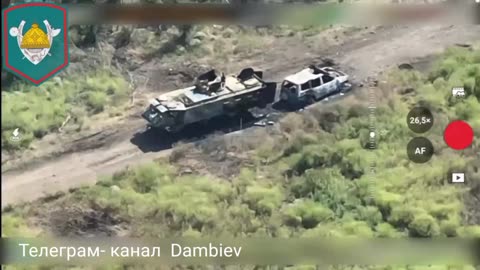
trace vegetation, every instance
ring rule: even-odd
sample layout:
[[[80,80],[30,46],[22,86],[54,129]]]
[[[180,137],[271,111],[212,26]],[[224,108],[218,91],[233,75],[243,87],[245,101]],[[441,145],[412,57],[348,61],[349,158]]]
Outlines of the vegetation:
[[[76,131],[82,129],[84,117],[102,112],[106,106],[117,105],[128,97],[128,84],[120,75],[108,70],[98,70],[84,74],[80,74],[64,79],[55,79],[46,82],[39,87],[28,85],[18,81],[8,88],[2,88],[2,150],[14,150],[28,147],[34,139],[39,139],[49,133],[58,131],[69,115],[71,119],[70,125],[75,127]],[[21,141],[17,142],[10,140],[12,133],[16,128],[20,128],[21,135]]]
[[[234,55],[241,60],[247,55],[252,55],[273,42],[273,36],[297,35],[302,36],[312,36],[323,30],[325,27],[296,27],[292,31],[291,27],[262,27],[258,28],[235,26],[186,26],[143,27],[123,26],[72,26],[69,30],[71,41],[71,58],[72,66],[65,71],[74,75],[61,79],[57,78],[46,82],[38,88],[25,83],[20,80],[13,80],[13,75],[6,73],[5,85],[12,84],[8,86],[2,86],[2,95],[4,100],[2,110],[2,149],[11,151],[28,148],[34,140],[39,139],[50,133],[57,132],[67,118],[69,119],[67,129],[76,132],[82,129],[86,117],[100,113],[110,106],[117,105],[126,99],[129,92],[129,87],[123,76],[112,68],[120,63],[123,70],[131,73],[148,61],[154,58],[162,57],[165,63],[172,63],[173,68],[179,63],[203,62],[216,67],[221,59],[225,63]],[[16,143],[9,139],[16,128],[20,128],[21,140]],[[97,32],[112,32],[108,40],[101,40]],[[98,69],[91,70],[93,65]]]
[[[360,97],[345,100],[339,104],[313,108],[301,114],[291,114],[280,121],[277,133],[258,136],[258,145],[248,152],[250,161],[230,182],[215,175],[213,168],[207,175],[180,175],[179,163],[168,163],[164,160],[125,170],[103,179],[95,186],[82,188],[47,206],[60,205],[65,212],[73,205],[107,214],[122,223],[127,223],[130,235],[161,237],[196,233],[205,236],[258,236],[281,237],[316,236],[410,237],[443,237],[480,235],[480,224],[467,224],[462,215],[468,210],[462,200],[465,189],[445,183],[448,169],[469,167],[469,181],[472,186],[480,185],[479,160],[474,153],[457,153],[445,147],[441,135],[446,123],[454,119],[466,119],[480,134],[480,51],[456,48],[448,50],[429,75],[424,75],[418,72],[395,70],[375,89],[377,96],[376,128],[379,137],[377,151],[368,150],[369,119],[365,101]],[[406,114],[415,103],[430,107],[435,117],[435,125],[426,135],[434,144],[436,152],[430,163],[419,165],[408,162],[405,149],[409,140],[415,136],[406,126]],[[15,235],[19,216],[42,215],[42,209],[31,209],[27,211],[13,210],[2,225],[6,235]],[[453,86],[464,86],[469,97],[463,101],[450,99],[450,91]],[[228,144],[216,145],[232,152]],[[472,148],[478,152],[479,146],[478,140]],[[375,175],[368,169],[375,163]],[[49,226],[57,227],[62,225],[57,223]]]

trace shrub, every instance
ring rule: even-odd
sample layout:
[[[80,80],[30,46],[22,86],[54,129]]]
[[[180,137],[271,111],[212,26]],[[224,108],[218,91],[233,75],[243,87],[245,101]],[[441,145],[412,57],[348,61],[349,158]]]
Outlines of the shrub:
[[[362,221],[350,221],[352,222],[347,222],[342,224],[341,230],[347,235],[351,236],[364,237],[372,237],[374,234],[371,228],[366,222]]]
[[[255,183],[254,185],[247,187],[245,194],[245,199],[248,204],[252,210],[259,214],[267,215],[271,215],[272,211],[280,206],[283,198],[283,195],[280,189],[276,187],[263,187]]]
[[[387,223],[380,223],[375,227],[376,235],[376,236],[380,237],[391,238],[401,236],[401,232],[400,234],[391,224]]]
[[[286,224],[295,226],[302,225],[306,229],[314,228],[318,223],[332,220],[334,216],[333,212],[319,203],[308,200],[299,202],[287,207],[285,211],[285,220]]]
[[[459,236],[464,237],[480,237],[480,225],[472,225],[474,226],[469,226],[457,228],[457,232]]]
[[[87,104],[92,111],[94,113],[98,113],[103,111],[107,102],[107,94],[102,92],[90,92],[92,93],[88,93],[86,100]]]
[[[371,227],[374,227],[378,224],[382,222],[383,218],[381,213],[377,207],[373,206],[358,206],[357,209],[357,216],[359,220],[363,220],[367,222]]]
[[[169,180],[165,176],[164,172],[163,172],[161,167],[154,163],[143,165],[135,169],[132,178],[132,185],[135,191],[141,193],[147,193],[157,188],[162,180],[162,177],[164,183]]]
[[[429,237],[438,236],[440,232],[439,226],[438,225],[435,219],[431,216],[427,214],[421,214],[416,216],[415,216],[413,220],[408,226],[409,231],[411,236],[418,237]]]
[[[401,195],[390,192],[383,190],[372,190],[371,195],[375,205],[377,205],[382,212],[389,213],[392,209],[394,206],[398,205],[403,201],[403,197]]]
[[[394,226],[403,228],[404,227],[408,226],[414,219],[416,214],[423,213],[422,209],[420,209],[407,205],[399,205],[395,207],[394,207],[391,212],[388,218],[389,223],[393,224]]]
[[[457,236],[457,228],[461,227],[460,226],[460,223],[456,220],[445,220],[440,223],[440,230],[442,234],[449,237],[453,237]]]

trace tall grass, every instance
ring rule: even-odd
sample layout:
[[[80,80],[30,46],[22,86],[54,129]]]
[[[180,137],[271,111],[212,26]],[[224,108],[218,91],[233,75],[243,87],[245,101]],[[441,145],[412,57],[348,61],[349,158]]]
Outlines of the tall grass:
[[[69,124],[77,125],[79,131],[82,127],[84,117],[101,112],[107,107],[118,105],[127,99],[129,91],[128,84],[121,75],[109,70],[97,70],[84,74],[80,74],[61,80],[55,78],[37,87],[28,85],[22,82],[17,82],[10,87],[2,90],[2,148],[6,150],[15,150],[28,147],[33,140],[41,138],[49,133],[56,132],[69,115],[72,120]],[[10,140],[13,130],[19,128],[21,133],[21,139],[18,143]]]

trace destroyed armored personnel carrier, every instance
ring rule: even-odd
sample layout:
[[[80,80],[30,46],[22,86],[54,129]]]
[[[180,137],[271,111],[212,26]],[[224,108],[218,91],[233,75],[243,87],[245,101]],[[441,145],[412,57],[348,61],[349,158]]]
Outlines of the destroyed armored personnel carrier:
[[[191,124],[208,120],[217,116],[228,115],[232,116],[249,109],[257,107],[263,108],[268,105],[274,103],[276,95],[276,83],[268,83],[262,80],[262,72],[248,68],[241,71],[239,75],[235,76],[226,76],[223,74],[218,74],[214,69],[199,76],[193,86],[169,92],[161,95],[150,101],[150,104],[147,109],[141,116],[148,121],[150,127],[171,132],[176,132]]]

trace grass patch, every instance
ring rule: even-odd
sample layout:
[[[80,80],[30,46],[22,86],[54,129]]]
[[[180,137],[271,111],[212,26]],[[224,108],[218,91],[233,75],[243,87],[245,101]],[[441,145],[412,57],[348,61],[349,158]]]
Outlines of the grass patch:
[[[54,79],[46,82],[38,87],[28,85],[22,82],[17,82],[9,88],[2,89],[2,148],[6,150],[16,150],[28,147],[33,140],[41,138],[49,133],[56,132],[62,125],[69,114],[71,118],[69,125],[76,125],[79,131],[82,127],[84,118],[103,111],[110,106],[116,106],[126,101],[130,90],[128,84],[119,73],[107,70],[97,70],[86,74],[76,75],[62,80]],[[22,139],[18,142],[13,142],[9,139],[16,128],[20,129]]]
[[[27,222],[24,217],[18,213],[2,213],[2,237],[33,237],[36,235],[27,224]]]

